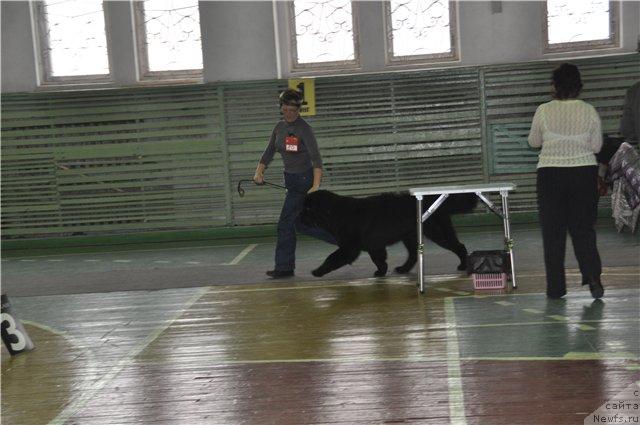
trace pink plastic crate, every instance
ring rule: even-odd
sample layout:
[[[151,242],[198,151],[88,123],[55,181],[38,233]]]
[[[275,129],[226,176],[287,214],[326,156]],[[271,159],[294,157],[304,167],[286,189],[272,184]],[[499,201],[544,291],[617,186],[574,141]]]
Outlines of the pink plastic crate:
[[[505,288],[507,280],[507,273],[482,273],[480,274],[472,274],[474,289],[480,290],[487,289],[501,289]]]

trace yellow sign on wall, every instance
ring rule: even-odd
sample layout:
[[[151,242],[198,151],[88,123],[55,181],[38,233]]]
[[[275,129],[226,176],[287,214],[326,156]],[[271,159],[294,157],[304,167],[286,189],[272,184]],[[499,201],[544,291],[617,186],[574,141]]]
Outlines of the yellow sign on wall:
[[[297,90],[302,94],[303,98],[303,103],[300,109],[300,116],[313,116],[316,114],[315,107],[315,79],[288,79],[288,87]]]

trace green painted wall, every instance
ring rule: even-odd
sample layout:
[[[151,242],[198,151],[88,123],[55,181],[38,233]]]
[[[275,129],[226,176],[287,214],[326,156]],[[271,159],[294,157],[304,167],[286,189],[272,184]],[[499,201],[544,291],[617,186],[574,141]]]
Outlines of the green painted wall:
[[[273,224],[277,219],[283,195],[276,189],[247,186],[243,199],[235,191],[238,180],[250,178],[279,114],[276,102],[277,94],[286,87],[286,80],[245,83],[2,95],[2,237],[6,239],[191,230]],[[363,195],[427,185],[511,181],[519,185],[510,202],[513,213],[535,213],[535,152],[525,144],[530,122],[537,105],[549,99],[550,72],[558,63],[540,62],[523,64],[316,78],[317,116],[308,119],[314,127],[325,162],[324,187],[348,195]],[[583,74],[585,88],[582,98],[595,106],[602,117],[605,132],[616,133],[625,91],[638,77],[640,54],[576,60]],[[276,158],[267,172],[267,180],[281,182],[281,162]],[[601,207],[608,205],[608,198],[602,198]]]

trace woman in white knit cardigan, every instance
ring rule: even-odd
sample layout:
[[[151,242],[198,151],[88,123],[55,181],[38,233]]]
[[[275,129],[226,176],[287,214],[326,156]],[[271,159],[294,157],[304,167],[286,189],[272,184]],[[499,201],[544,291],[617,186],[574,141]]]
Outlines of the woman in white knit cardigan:
[[[537,196],[542,233],[547,285],[546,293],[549,298],[560,298],[566,294],[566,285],[564,265],[567,230],[571,238],[582,276],[582,285],[588,285],[593,298],[602,298],[604,291],[601,282],[601,262],[596,243],[595,223],[597,216],[598,193],[597,188],[597,165],[595,154],[600,151],[602,144],[601,121],[593,106],[577,98],[582,88],[580,73],[575,65],[564,63],[554,70],[552,75],[553,93],[554,99],[539,106],[535,112],[528,140],[531,147],[541,148],[537,168]]]

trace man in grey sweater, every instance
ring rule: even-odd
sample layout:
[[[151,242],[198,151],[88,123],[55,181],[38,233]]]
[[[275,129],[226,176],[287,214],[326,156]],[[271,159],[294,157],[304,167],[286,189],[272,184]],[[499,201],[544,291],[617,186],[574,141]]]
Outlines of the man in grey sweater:
[[[269,277],[280,278],[293,276],[295,267],[296,230],[330,243],[337,243],[332,235],[319,228],[311,228],[300,222],[299,215],[302,210],[306,194],[318,190],[322,175],[322,161],[312,128],[298,113],[303,100],[299,92],[291,88],[281,93],[279,98],[283,119],[277,123],[273,130],[268,144],[257,166],[253,180],[257,184],[262,184],[264,180],[264,172],[274,156],[275,152],[281,153],[284,165],[284,178],[287,191],[277,227],[277,240],[275,256],[275,268],[266,272]]]

